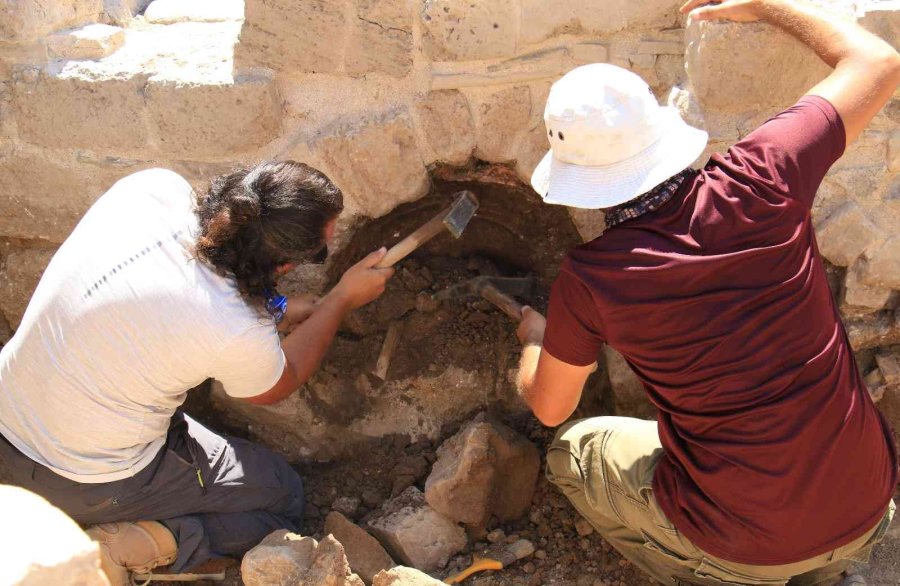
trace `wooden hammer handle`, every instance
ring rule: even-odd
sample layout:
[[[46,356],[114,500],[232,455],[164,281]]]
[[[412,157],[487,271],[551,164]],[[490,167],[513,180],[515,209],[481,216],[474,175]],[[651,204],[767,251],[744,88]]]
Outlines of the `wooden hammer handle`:
[[[413,252],[423,244],[431,239],[445,229],[443,221],[445,213],[434,218],[416,230],[390,249],[382,260],[374,268],[389,268]]]
[[[487,284],[480,291],[481,296],[496,306],[511,318],[516,321],[521,321],[523,306],[508,295],[504,294],[493,285]]]

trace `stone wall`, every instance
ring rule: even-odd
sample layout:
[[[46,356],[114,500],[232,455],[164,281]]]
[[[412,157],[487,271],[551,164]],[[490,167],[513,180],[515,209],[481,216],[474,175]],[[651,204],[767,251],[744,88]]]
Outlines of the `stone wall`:
[[[377,0],[247,0],[242,14],[239,0],[184,3],[156,0],[140,16],[145,0],[44,0],[6,3],[0,11],[0,310],[11,329],[18,325],[26,300],[49,258],[91,203],[120,176],[151,166],[172,167],[200,188],[209,176],[242,162],[277,156],[303,160],[325,171],[345,191],[347,207],[341,242],[358,219],[379,217],[429,192],[435,165],[465,166],[476,160],[510,167],[524,183],[548,146],[541,117],[551,82],[576,65],[604,60],[642,74],[660,99],[678,107],[689,121],[710,131],[710,150],[721,150],[788,105],[828,71],[800,44],[763,25],[686,24],[677,14],[678,0],[611,0],[603,3],[578,0]],[[900,282],[900,98],[896,97],[824,180],[814,211],[822,253],[831,265],[834,288],[864,371],[877,387],[885,378],[875,360],[900,342],[900,316],[897,311]],[[898,45],[898,9],[860,10],[847,0],[822,1]],[[574,223],[586,239],[599,234],[602,214],[571,211]],[[614,377],[624,396],[629,380],[626,372]],[[325,282],[315,270],[303,274],[309,282]]]

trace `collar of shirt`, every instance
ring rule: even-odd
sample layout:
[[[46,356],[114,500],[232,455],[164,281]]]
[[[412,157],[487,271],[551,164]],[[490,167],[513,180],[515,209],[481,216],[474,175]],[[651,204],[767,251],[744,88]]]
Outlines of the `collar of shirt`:
[[[694,169],[688,168],[671,177],[651,190],[623,204],[607,209],[605,215],[605,222],[607,230],[626,221],[656,210],[669,201],[678,190],[684,181],[695,173]]]

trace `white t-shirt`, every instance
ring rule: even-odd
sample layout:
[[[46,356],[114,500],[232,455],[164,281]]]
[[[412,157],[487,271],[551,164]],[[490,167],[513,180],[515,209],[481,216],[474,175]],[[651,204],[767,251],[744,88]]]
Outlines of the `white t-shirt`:
[[[48,265],[13,339],[0,351],[0,433],[29,458],[72,480],[87,483],[109,482],[132,476],[150,463],[163,445],[172,414],[183,402],[187,391],[210,377],[218,379],[232,397],[251,397],[269,390],[279,379],[286,363],[274,322],[242,299],[234,284],[191,255],[198,228],[192,189],[182,177],[166,169],[141,171],[119,181],[93,205]]]

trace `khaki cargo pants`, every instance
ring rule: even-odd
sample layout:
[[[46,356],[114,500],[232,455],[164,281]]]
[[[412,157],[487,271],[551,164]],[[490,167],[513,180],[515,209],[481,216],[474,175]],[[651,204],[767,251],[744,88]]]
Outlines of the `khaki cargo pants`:
[[[785,585],[798,586],[831,585],[855,562],[867,562],[873,545],[882,539],[893,516],[893,502],[880,524],[852,543],[806,561],[782,566],[756,566],[733,563],[708,555],[697,548],[670,523],[656,501],[652,488],[655,467],[663,453],[655,422],[621,417],[599,417],[570,423],[560,428],[547,456],[547,477],[558,486],[584,518],[588,520],[603,537],[629,560],[663,584],[678,585]]]

